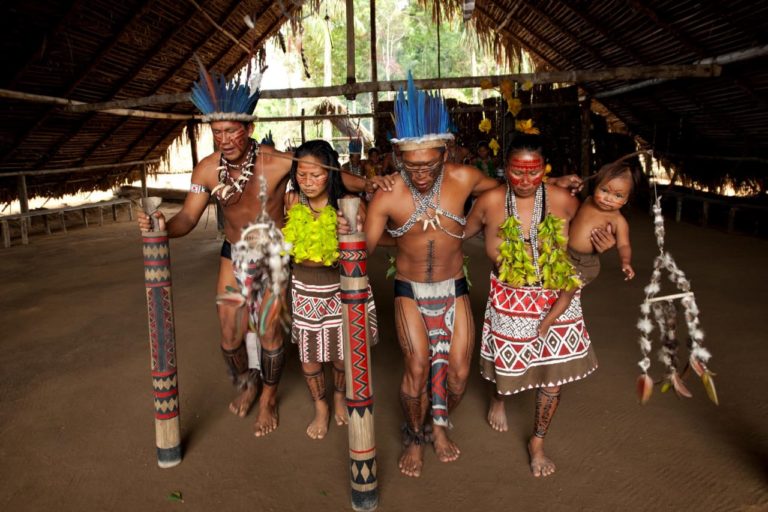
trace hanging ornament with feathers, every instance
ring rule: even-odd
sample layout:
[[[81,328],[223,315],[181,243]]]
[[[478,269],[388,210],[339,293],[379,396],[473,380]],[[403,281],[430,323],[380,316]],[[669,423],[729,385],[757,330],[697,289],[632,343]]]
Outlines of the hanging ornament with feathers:
[[[654,322],[658,326],[661,346],[658,353],[658,357],[665,367],[665,375],[661,382],[661,391],[665,392],[672,388],[679,397],[691,398],[692,394],[684,384],[683,379],[691,368],[700,377],[708,396],[713,403],[719,404],[712,372],[706,366],[712,354],[703,346],[704,334],[699,321],[699,311],[690,283],[669,252],[664,249],[664,223],[659,196],[653,205],[654,221],[654,231],[659,249],[659,254],[655,259],[650,283],[645,287],[645,298],[640,307],[641,313],[637,326],[640,333],[639,344],[643,357],[638,364],[643,371],[637,380],[637,393],[641,404],[647,403],[653,391],[654,381],[648,373],[651,365],[652,337]],[[688,332],[687,344],[688,352],[687,366],[680,371],[678,356],[679,345],[676,332],[678,312],[676,300],[681,304]],[[662,296],[657,296],[661,289],[660,283],[663,269],[669,273],[668,277],[680,293]]]
[[[242,329],[244,318],[247,314],[249,330],[263,336],[268,326],[274,322],[280,322],[285,329],[290,323],[290,310],[285,301],[285,288],[288,281],[291,244],[285,242],[282,232],[276,225],[266,210],[267,200],[266,178],[259,174],[259,199],[262,206],[260,214],[254,221],[243,228],[240,240],[232,245],[232,263],[238,289],[228,288],[226,292],[216,297],[217,304],[237,307],[237,329]],[[237,340],[245,334],[237,331]]]

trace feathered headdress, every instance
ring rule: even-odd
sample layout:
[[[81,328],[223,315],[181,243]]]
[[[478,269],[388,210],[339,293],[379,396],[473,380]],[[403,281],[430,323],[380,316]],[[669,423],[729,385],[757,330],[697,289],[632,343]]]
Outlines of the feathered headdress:
[[[392,143],[397,145],[402,150],[422,149],[446,146],[446,141],[455,138],[450,132],[450,121],[446,105],[442,96],[437,93],[423,91],[416,88],[409,70],[407,85],[408,98],[406,99],[403,89],[399,89],[395,102],[394,109],[396,137],[391,139]]]
[[[192,87],[191,100],[203,115],[202,122],[225,121],[253,121],[257,118],[253,114],[260,95],[259,87],[261,78],[260,73],[255,73],[247,85],[239,83],[234,79],[228,82],[224,76],[217,73],[211,74],[205,68],[199,58],[195,55],[199,67],[200,79]]]
[[[266,136],[262,139],[260,144],[262,145],[266,145],[274,147],[275,145],[273,138],[273,133],[272,135],[271,129]]]
[[[349,150],[349,154],[361,154],[362,152],[362,141],[359,139],[351,139],[348,146]]]

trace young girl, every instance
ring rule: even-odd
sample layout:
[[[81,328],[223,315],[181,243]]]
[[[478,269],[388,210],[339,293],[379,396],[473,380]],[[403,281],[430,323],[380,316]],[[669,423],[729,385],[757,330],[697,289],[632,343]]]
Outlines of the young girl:
[[[286,193],[284,201],[287,219],[283,232],[286,240],[292,244],[291,254],[293,263],[291,292],[293,317],[292,326],[292,341],[298,344],[302,370],[315,405],[315,417],[307,428],[307,435],[313,439],[321,439],[327,434],[330,410],[326,397],[326,381],[323,363],[332,363],[333,383],[333,411],[337,426],[347,424],[348,420],[345,404],[345,383],[339,274],[337,263],[339,256],[336,229],[336,214],[338,199],[347,196],[339,171],[338,155],[328,143],[322,140],[313,140],[302,144],[295,152],[290,177],[293,190]],[[376,319],[373,299],[369,289],[368,317],[372,345],[376,340]]]
[[[600,261],[590,239],[593,230],[600,228],[609,229],[616,237],[616,244],[621,264],[621,269],[627,281],[636,275],[631,265],[631,249],[629,237],[629,225],[619,210],[627,203],[634,187],[634,180],[631,168],[626,164],[626,160],[638,154],[634,153],[601,167],[596,176],[596,187],[593,196],[588,197],[577,212],[570,226],[568,245],[569,258],[580,275],[583,287],[596,278],[600,269]],[[569,291],[561,291],[557,300],[540,324],[539,335],[543,336],[555,321],[567,308],[576,292],[576,289]]]

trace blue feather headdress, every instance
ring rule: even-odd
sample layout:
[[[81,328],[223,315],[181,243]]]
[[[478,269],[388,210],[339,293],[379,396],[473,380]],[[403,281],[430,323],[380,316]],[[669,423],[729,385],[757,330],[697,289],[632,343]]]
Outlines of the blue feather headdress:
[[[273,133],[272,135],[271,129],[266,136],[262,138],[260,145],[268,145],[274,147],[275,145],[273,138]]]
[[[394,109],[396,137],[391,139],[392,143],[396,144],[403,150],[431,147],[438,147],[446,145],[446,141],[454,138],[449,129],[451,123],[445,102],[441,95],[437,93],[423,91],[416,88],[410,71],[409,70],[407,85],[408,98],[406,99],[402,86],[399,90],[395,102]]]
[[[349,152],[351,154],[361,154],[362,152],[362,141],[359,139],[351,139],[348,146]]]
[[[203,115],[202,122],[225,121],[234,121],[247,122],[257,119],[253,114],[260,95],[259,87],[261,76],[257,72],[252,79],[248,80],[248,85],[242,84],[235,79],[228,82],[224,76],[217,73],[209,74],[198,58],[200,78],[193,86],[191,94],[191,100]]]

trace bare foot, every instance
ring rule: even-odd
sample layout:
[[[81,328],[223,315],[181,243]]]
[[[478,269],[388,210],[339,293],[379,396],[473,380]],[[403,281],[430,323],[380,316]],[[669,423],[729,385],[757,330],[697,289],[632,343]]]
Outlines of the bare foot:
[[[229,404],[229,410],[234,414],[241,418],[244,418],[250,410],[257,396],[258,388],[253,385],[249,385]]]
[[[416,477],[420,476],[423,463],[423,459],[424,445],[413,443],[403,449],[398,465],[402,473],[407,476]]]
[[[451,462],[459,459],[460,451],[458,447],[447,435],[445,427],[433,425],[434,440],[433,443],[436,455],[441,462]]]
[[[258,414],[254,427],[254,432],[256,437],[263,437],[275,430],[278,426],[278,417],[276,403],[276,386],[269,386],[265,385],[259,401]]]
[[[530,458],[530,465],[532,473],[536,477],[545,477],[555,473],[555,463],[544,454],[543,445],[543,439],[534,436],[529,440],[528,447]]]
[[[504,401],[497,397],[491,397],[487,419],[490,426],[495,430],[501,432],[506,432],[508,428]]]
[[[349,420],[348,419],[348,413],[345,401],[344,393],[336,392],[335,390],[333,399],[334,401],[334,417],[335,421],[338,426],[347,425]]]
[[[324,398],[315,402],[315,416],[312,422],[308,426],[306,432],[309,438],[317,440],[323,439],[328,432],[329,412],[329,407]]]

